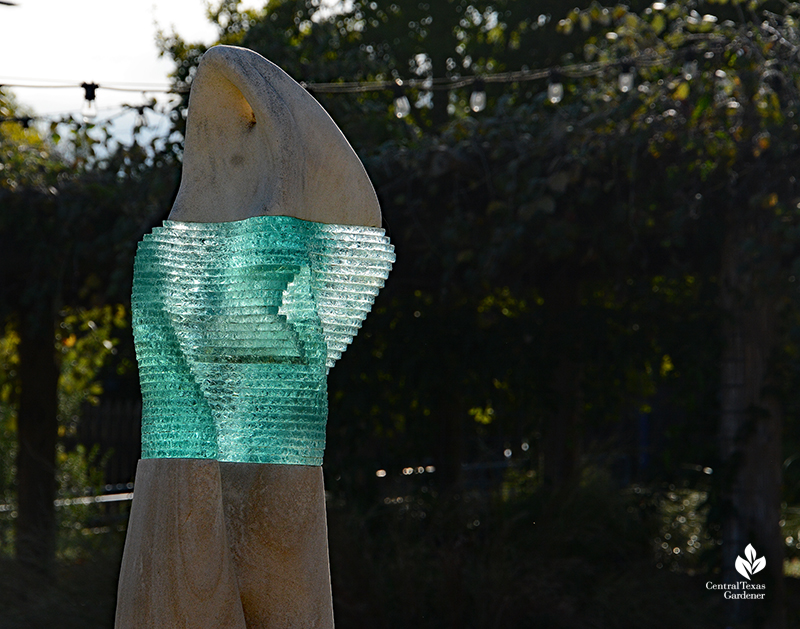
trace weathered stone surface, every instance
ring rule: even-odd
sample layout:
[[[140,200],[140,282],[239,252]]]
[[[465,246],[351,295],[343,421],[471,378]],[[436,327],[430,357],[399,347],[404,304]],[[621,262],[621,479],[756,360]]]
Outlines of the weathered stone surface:
[[[239,581],[241,601],[248,627],[278,627],[321,628],[334,626],[328,559],[327,533],[322,468],[309,466],[256,464],[221,462],[220,467],[227,535]]]
[[[274,64],[252,51],[228,46],[216,46],[206,52],[194,78],[190,97],[182,182],[169,218],[178,221],[215,222],[237,220],[264,214],[286,215],[319,222],[373,226],[380,226],[381,216],[375,192],[359,159],[329,115],[306,90]]]
[[[192,459],[146,459],[139,461],[134,499],[120,577],[116,621],[117,628],[173,627],[238,629],[251,628],[333,628],[322,467],[307,466],[231,463]]]
[[[185,459],[146,459],[138,463],[134,502],[132,506],[119,583],[116,626],[121,628],[168,627],[242,629],[246,627],[233,560],[226,533],[219,468],[217,461]]]

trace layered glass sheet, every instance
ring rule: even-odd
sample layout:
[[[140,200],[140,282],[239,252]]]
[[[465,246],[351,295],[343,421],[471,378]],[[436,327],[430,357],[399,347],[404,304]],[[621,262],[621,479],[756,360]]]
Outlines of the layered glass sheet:
[[[283,216],[261,216],[228,223],[193,223],[166,221],[140,242],[135,260],[132,302],[133,329],[143,398],[142,458],[199,458],[244,462],[313,465],[322,464],[327,414],[327,374],[357,333],[394,263],[394,250],[381,228],[316,223]]]

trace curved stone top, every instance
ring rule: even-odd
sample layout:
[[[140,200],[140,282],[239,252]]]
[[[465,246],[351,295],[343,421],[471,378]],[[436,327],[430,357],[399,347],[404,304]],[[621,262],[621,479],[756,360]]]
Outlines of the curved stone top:
[[[329,115],[305,89],[277,66],[251,50],[230,46],[214,46],[204,54],[192,83],[189,105],[182,178],[178,194],[169,216],[169,220],[191,222],[227,222],[265,215],[283,215],[317,222],[378,227],[381,223],[380,208],[373,187],[359,158]]]

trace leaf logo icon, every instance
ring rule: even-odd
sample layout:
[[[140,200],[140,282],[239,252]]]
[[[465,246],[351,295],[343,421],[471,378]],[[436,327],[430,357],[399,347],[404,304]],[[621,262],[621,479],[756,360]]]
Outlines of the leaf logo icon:
[[[766,565],[766,561],[765,557],[757,558],[757,554],[755,549],[750,543],[745,549],[746,560],[738,555],[735,563],[735,567],[738,573],[750,581],[752,575],[764,569]]]

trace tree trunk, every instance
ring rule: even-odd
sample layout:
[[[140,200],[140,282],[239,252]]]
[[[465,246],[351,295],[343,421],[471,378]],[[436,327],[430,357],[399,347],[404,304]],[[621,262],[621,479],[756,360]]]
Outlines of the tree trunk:
[[[550,347],[550,351],[556,353],[548,388],[552,400],[550,412],[544,416],[544,422],[541,429],[543,460],[542,472],[545,485],[555,490],[563,488],[574,479],[580,465],[582,385],[583,366],[580,357],[584,356],[584,343],[580,333],[575,333],[570,336],[563,335]],[[567,331],[580,320],[581,296],[584,288],[580,269],[561,265],[553,270],[548,282],[542,289],[546,307],[550,307],[549,319]]]
[[[581,368],[579,363],[561,355],[553,376],[551,386],[557,400],[557,407],[543,428],[544,480],[547,485],[555,489],[561,488],[573,479],[579,464],[579,407],[581,395]]]
[[[59,372],[54,349],[54,330],[51,318],[44,315],[37,318],[21,318],[20,343],[19,348],[21,393],[17,423],[18,449],[17,457],[18,515],[16,522],[16,556],[19,561],[44,573],[51,573],[55,552],[56,527],[54,502],[56,489],[55,472],[56,443],[58,435],[58,407],[57,392]]]
[[[454,401],[444,402],[441,408],[441,427],[439,435],[438,454],[436,467],[440,491],[447,492],[453,491],[460,485],[463,457],[463,433],[464,413]]]
[[[759,557],[766,557],[766,568],[761,574],[753,576],[753,582],[764,583],[767,587],[765,601],[726,601],[732,626],[755,622],[760,626],[778,629],[785,627],[783,568],[783,546],[780,529],[781,449],[782,418],[779,402],[769,394],[768,368],[776,340],[776,331],[780,323],[776,303],[768,296],[761,294],[740,264],[741,257],[734,239],[729,237],[723,248],[721,294],[724,319],[720,401],[720,452],[725,474],[723,494],[723,580],[728,583],[745,580],[734,570],[737,556],[744,556],[745,547],[752,543]]]

